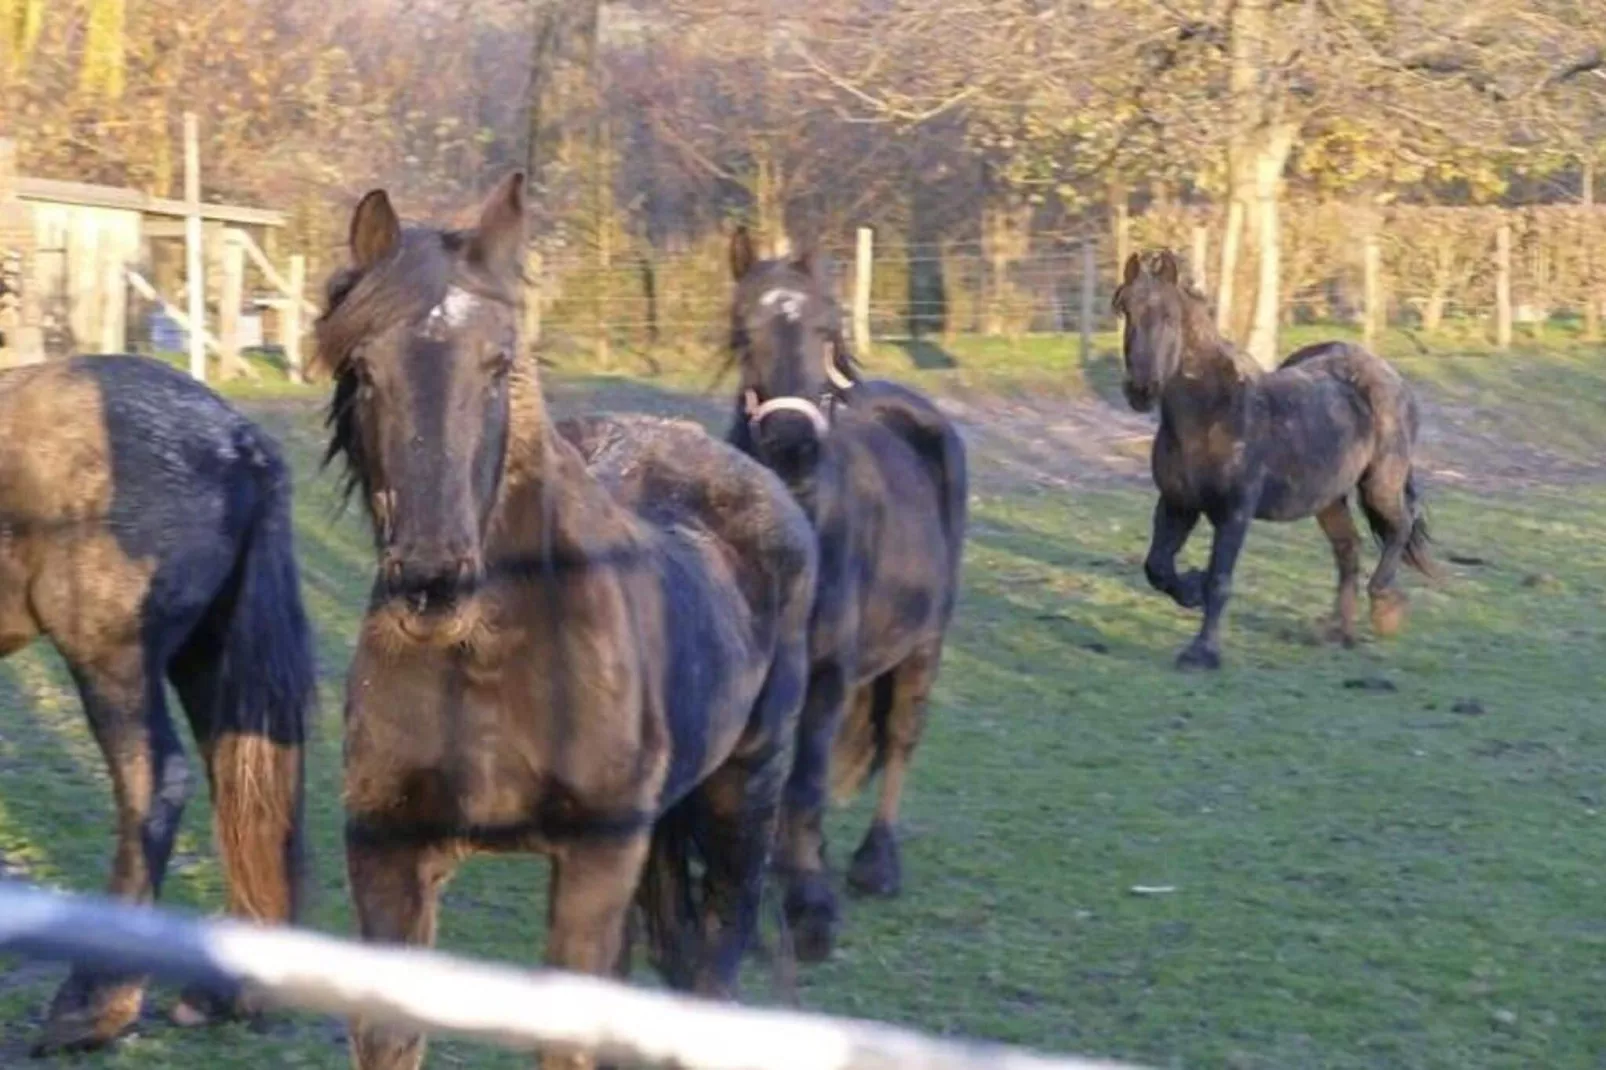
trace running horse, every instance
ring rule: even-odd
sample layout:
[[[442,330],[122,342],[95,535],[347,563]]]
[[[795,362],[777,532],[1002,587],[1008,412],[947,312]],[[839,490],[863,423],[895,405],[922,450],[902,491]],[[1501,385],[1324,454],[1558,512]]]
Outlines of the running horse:
[[[432,944],[441,887],[463,857],[483,851],[537,852],[552,859],[546,959],[557,968],[596,974],[628,970],[627,913],[642,905],[652,960],[673,987],[728,997],[756,920],[804,691],[807,626],[818,560],[808,521],[773,475],[691,423],[635,416],[593,416],[557,424],[548,415],[536,369],[518,337],[525,199],[523,175],[513,173],[489,195],[473,228],[403,227],[383,189],[368,193],[350,221],[351,266],[334,275],[318,330],[319,360],[333,375],[330,458],[340,457],[373,525],[377,572],[348,678],[344,729],[348,875],[364,940]],[[419,1066],[423,1037],[359,1020],[351,1032],[354,1063],[363,1070]],[[584,1056],[548,1052],[548,1064],[585,1065]]]
[[[1333,635],[1347,646],[1354,643],[1361,541],[1348,504],[1354,496],[1383,549],[1368,584],[1373,631],[1384,637],[1403,628],[1409,599],[1397,582],[1401,561],[1432,578],[1440,573],[1431,556],[1424,505],[1413,459],[1420,421],[1417,401],[1405,380],[1385,361],[1359,346],[1335,341],[1303,347],[1266,374],[1219,336],[1203,295],[1181,283],[1177,259],[1166,249],[1146,263],[1136,253],[1129,257],[1111,304],[1123,320],[1124,394],[1134,411],[1161,410],[1150,463],[1158,492],[1145,571],[1150,584],[1185,608],[1204,610],[1201,630],[1176,659],[1182,669],[1217,669],[1220,664],[1220,627],[1236,563],[1252,519],[1291,521],[1314,516],[1331,544],[1339,576]],[[1202,515],[1215,528],[1208,568],[1178,573],[1174,561]]]

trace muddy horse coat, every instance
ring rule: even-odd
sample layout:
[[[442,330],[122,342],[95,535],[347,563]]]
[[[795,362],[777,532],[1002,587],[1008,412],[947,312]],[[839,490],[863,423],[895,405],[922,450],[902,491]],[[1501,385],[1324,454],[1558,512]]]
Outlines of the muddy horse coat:
[[[372,522],[379,567],[347,685],[345,771],[348,869],[363,937],[427,945],[434,938],[439,890],[460,859],[477,851],[533,850],[552,858],[547,960],[557,967],[596,974],[627,968],[626,917],[634,901],[644,907],[653,960],[673,985],[712,995],[730,994],[756,915],[804,695],[807,631],[818,559],[808,521],[770,472],[691,424],[644,417],[592,417],[557,425],[548,417],[534,364],[517,338],[524,204],[522,176],[513,175],[492,193],[471,230],[403,229],[382,190],[359,204],[350,231],[353,266],[331,280],[329,308],[319,325],[320,360],[334,373],[331,455],[342,455]],[[351,1037],[358,1067],[416,1067],[424,1051],[420,1036],[357,1022]],[[703,862],[699,886],[692,887],[692,858]]]
[[[1406,381],[1382,359],[1357,346],[1330,342],[1298,350],[1273,371],[1265,374],[1218,335],[1203,296],[1181,285],[1176,257],[1164,250],[1149,265],[1133,253],[1112,303],[1123,319],[1124,392],[1135,411],[1161,410],[1150,463],[1159,493],[1145,573],[1150,583],[1184,607],[1205,610],[1200,633],[1178,657],[1178,667],[1214,669],[1220,665],[1220,623],[1231,590],[1231,576],[1252,519],[1287,521],[1315,516],[1332,545],[1339,576],[1334,631],[1344,643],[1353,643],[1361,541],[1350,512],[1349,497],[1354,494],[1383,550],[1368,585],[1374,631],[1393,635],[1403,624],[1408,599],[1396,581],[1401,560],[1430,576],[1437,572],[1429,555],[1425,513],[1412,462],[1420,413]],[[1208,569],[1177,574],[1174,560],[1202,515],[1215,528]]]

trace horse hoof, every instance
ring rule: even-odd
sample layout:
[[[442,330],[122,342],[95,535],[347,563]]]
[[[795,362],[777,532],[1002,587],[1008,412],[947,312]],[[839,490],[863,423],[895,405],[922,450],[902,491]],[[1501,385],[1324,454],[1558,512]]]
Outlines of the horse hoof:
[[[1191,644],[1178,655],[1175,664],[1177,669],[1184,671],[1217,671],[1221,665],[1220,654],[1216,651],[1198,644]]]
[[[801,880],[788,891],[784,907],[794,955],[800,962],[817,963],[827,960],[834,949],[838,923],[838,910],[836,897],[820,873]]]
[[[143,998],[142,989],[122,986],[109,990],[95,991],[78,978],[69,978],[54,1000],[48,1019],[30,1049],[34,1057],[90,1051],[106,1047],[116,1040],[138,1020]]]
[[[1385,638],[1395,636],[1403,629],[1408,613],[1408,597],[1401,592],[1382,592],[1371,599],[1371,622],[1374,633]]]
[[[901,892],[901,865],[900,854],[895,834],[887,824],[877,821],[872,824],[864,840],[853,855],[847,877],[850,888],[858,894],[869,897],[888,898],[896,897]]]
[[[234,998],[228,998],[203,987],[191,986],[184,989],[178,1000],[169,1013],[169,1017],[174,1024],[182,1028],[195,1028],[224,1022],[243,1020],[252,1021],[259,1016],[260,1008],[255,1007],[243,994]]]

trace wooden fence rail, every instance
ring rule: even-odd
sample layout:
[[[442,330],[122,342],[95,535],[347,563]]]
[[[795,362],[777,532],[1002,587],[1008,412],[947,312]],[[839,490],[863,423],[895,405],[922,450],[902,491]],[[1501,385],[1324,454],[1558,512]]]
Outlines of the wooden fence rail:
[[[340,1016],[360,1014],[372,1020],[437,1033],[452,1033],[520,1051],[548,1047],[584,1050],[606,1059],[707,1070],[1137,1070],[1117,1063],[1042,1055],[1016,1048],[943,1040],[875,1022],[710,1002],[557,971],[529,972],[470,961],[434,951],[365,945],[297,929],[259,927],[229,920],[201,920],[102,898],[61,894],[0,880],[0,950],[206,984],[225,992],[243,986],[278,1005]]]

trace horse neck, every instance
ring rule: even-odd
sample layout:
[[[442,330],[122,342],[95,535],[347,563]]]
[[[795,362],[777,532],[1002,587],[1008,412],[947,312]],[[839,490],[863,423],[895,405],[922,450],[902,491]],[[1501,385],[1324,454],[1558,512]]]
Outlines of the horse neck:
[[[1196,294],[1184,292],[1182,296],[1183,354],[1176,378],[1206,385],[1215,391],[1235,392],[1255,375],[1256,369],[1238,353],[1233,345],[1220,334],[1206,302]]]
[[[523,557],[533,553],[549,553],[559,560],[582,558],[591,550],[634,537],[636,526],[632,514],[617,503],[588,470],[578,450],[554,430],[538,380],[531,371],[511,378],[509,442],[491,552]]]
[[[1179,433],[1187,434],[1189,429],[1210,426],[1224,421],[1235,422],[1245,394],[1252,386],[1256,373],[1227,340],[1221,337],[1206,314],[1187,317],[1183,353],[1179,368],[1167,383],[1161,397],[1161,420]]]

